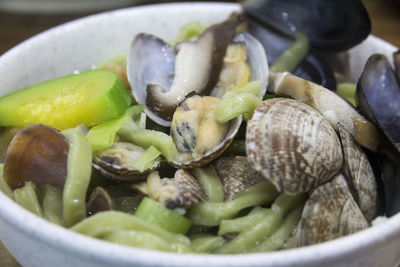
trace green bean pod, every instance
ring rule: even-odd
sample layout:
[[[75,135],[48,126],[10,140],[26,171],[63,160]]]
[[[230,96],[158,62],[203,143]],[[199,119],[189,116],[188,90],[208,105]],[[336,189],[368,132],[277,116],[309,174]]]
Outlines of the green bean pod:
[[[142,231],[132,230],[116,230],[106,234],[102,238],[103,240],[123,245],[142,248],[163,251],[170,252],[183,253],[187,253],[192,251],[189,246],[181,243],[171,243],[157,235],[156,234]]]
[[[20,205],[31,212],[37,215],[38,216],[43,217],[43,212],[39,202],[38,193],[38,189],[34,183],[29,181],[30,182],[26,183],[23,187],[18,188],[14,190],[14,200]]]
[[[63,222],[66,227],[70,227],[82,220],[86,217],[86,195],[90,180],[92,167],[92,152],[90,144],[85,136],[80,133],[77,129],[70,129],[62,132],[69,141],[69,148],[67,168],[67,176],[63,191]]]
[[[192,173],[199,182],[204,189],[208,197],[209,201],[214,202],[223,202],[224,200],[224,190],[221,181],[217,175],[216,171],[212,165],[210,165],[206,167],[200,167],[192,169]]]
[[[260,208],[255,211],[250,213],[247,215],[237,218],[229,220],[223,220],[220,225],[219,228],[218,235],[220,235],[230,233],[239,233],[247,229],[251,223],[252,224],[255,221],[260,221],[268,213],[268,209],[264,208]]]
[[[201,253],[212,253],[215,249],[219,247],[226,242],[224,238],[220,236],[207,235],[205,236],[198,237],[192,240],[191,244],[191,248],[192,248],[194,252]]]
[[[259,183],[248,188],[242,192],[233,200],[225,202],[213,202],[207,201],[194,205],[188,212],[188,218],[192,220],[193,224],[212,226],[216,226],[220,224],[222,220],[234,218],[240,210],[249,207],[264,204],[270,204],[279,195],[276,189],[267,179],[266,181]]]
[[[309,39],[305,34],[298,32],[295,37],[295,41],[292,46],[285,51],[271,67],[270,70],[272,72],[283,72],[285,71],[292,72],[306,55],[307,55],[310,47]]]
[[[62,219],[62,211],[63,207],[62,198],[63,200],[62,193],[62,189],[48,184],[39,186],[41,192],[42,198],[41,202],[43,213],[44,218],[51,222],[56,223],[54,224],[62,225],[63,220]]]
[[[150,223],[136,216],[117,211],[106,211],[104,212],[100,212],[83,220],[71,228],[73,231],[96,238],[101,238],[111,232],[118,230],[131,230],[148,232],[157,235],[171,243],[180,243],[188,245],[190,244],[190,240],[186,236],[169,232],[156,225]]]
[[[300,204],[292,211],[287,215],[279,229],[268,238],[249,250],[249,252],[265,252],[277,250],[282,248],[286,241],[290,236],[293,232],[301,217],[302,212],[304,204]]]

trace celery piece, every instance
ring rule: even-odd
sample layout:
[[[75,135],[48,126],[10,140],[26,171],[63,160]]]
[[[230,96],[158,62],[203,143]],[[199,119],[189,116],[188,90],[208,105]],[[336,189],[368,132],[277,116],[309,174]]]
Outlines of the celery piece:
[[[14,200],[20,205],[31,212],[41,217],[43,217],[43,213],[38,198],[38,189],[34,183],[30,181],[23,186],[23,187],[15,189],[14,192]]]
[[[170,44],[174,46],[176,43],[189,40],[190,38],[195,37],[201,34],[207,27],[202,23],[198,21],[193,21],[183,25],[179,30],[178,34],[175,38]]]
[[[138,124],[141,118],[141,114],[144,109],[144,105],[134,105],[127,109],[127,111],[121,116],[115,119],[102,123],[91,128],[88,133],[87,137],[91,145],[93,151],[102,150],[106,148],[111,146],[114,142],[117,134],[121,134],[123,136],[129,135],[133,132],[142,128]]]
[[[247,84],[242,87],[238,87],[233,89],[232,91],[236,93],[247,93],[252,94],[256,96],[259,94],[261,85],[261,81],[257,80],[249,82]]]
[[[89,143],[86,137],[80,133],[78,129],[70,129],[62,132],[69,142],[69,149],[67,167],[67,176],[63,191],[63,221],[65,226],[70,227],[86,217],[86,195],[90,180],[92,167],[92,151]]]
[[[243,114],[245,117],[245,121],[251,118],[254,111],[259,105],[261,103],[261,99],[254,95],[249,93],[242,93],[226,92],[223,97],[217,106],[215,112],[216,117],[217,121],[222,123],[226,122]]]
[[[135,215],[136,216],[145,220],[151,223],[155,224],[168,231],[173,233],[182,234],[186,234],[191,226],[191,221],[180,214],[176,211],[169,209],[162,204],[145,196],[139,205],[136,210]]]
[[[356,84],[350,83],[339,83],[337,86],[336,93],[340,96],[348,101],[355,107],[357,106],[355,98],[356,86]]]
[[[127,139],[130,142],[134,144],[142,147],[146,149],[152,145],[160,151],[163,156],[169,161],[175,161],[178,157],[178,152],[176,147],[172,139],[172,137],[162,132],[151,130],[145,129],[141,129],[131,134]]]
[[[143,171],[152,167],[157,159],[161,153],[161,152],[151,145],[151,146],[147,148],[147,150],[140,155],[134,163],[132,167],[140,172],[144,172]]]
[[[224,192],[222,183],[215,170],[213,166],[211,165],[210,165],[206,167],[200,167],[192,169],[192,173],[194,176],[199,182],[204,189],[209,200],[213,202],[223,202],[224,200]]]
[[[285,51],[275,62],[270,69],[271,72],[283,72],[285,71],[292,72],[306,55],[307,55],[310,48],[310,44],[309,39],[304,33],[298,32],[295,36],[295,41],[292,46]]]
[[[10,198],[13,199],[13,192],[12,190],[4,178],[3,174],[3,170],[4,164],[0,164],[0,191],[1,191],[5,194]]]

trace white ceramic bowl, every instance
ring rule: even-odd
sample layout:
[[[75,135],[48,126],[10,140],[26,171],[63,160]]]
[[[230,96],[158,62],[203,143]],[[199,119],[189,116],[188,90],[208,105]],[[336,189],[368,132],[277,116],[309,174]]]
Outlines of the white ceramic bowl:
[[[267,253],[223,256],[209,255],[183,255],[131,248],[105,242],[74,233],[44,220],[30,213],[0,193],[0,238],[15,257],[23,266],[97,266],[219,266],[393,266],[400,258],[400,213],[384,222],[361,232],[321,244],[297,249]],[[192,20],[200,20],[208,24],[223,20],[233,11],[241,10],[238,5],[225,3],[189,3],[148,6],[119,10],[92,16],[65,24],[38,35],[22,43],[0,57],[0,95],[44,80],[71,73],[76,70],[84,70],[111,57],[127,53],[131,41],[135,34],[142,31],[152,33],[167,39],[175,35],[180,25]],[[396,48],[381,40],[371,36],[359,46],[351,50],[352,77],[359,75],[368,56],[372,53],[378,51],[389,55]]]

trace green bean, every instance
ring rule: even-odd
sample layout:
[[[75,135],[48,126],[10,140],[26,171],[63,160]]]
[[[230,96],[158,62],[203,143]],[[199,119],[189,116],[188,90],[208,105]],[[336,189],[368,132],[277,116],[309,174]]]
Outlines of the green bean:
[[[42,209],[39,202],[38,195],[38,189],[34,183],[32,182],[27,182],[23,187],[15,189],[14,192],[14,200],[20,205],[31,212],[43,218],[43,214]]]
[[[63,221],[65,226],[68,227],[72,226],[86,217],[86,196],[91,176],[92,162],[92,152],[91,147],[86,137],[83,135],[76,129],[70,129],[62,132],[69,141],[69,148],[67,168],[67,176],[63,191]]]
[[[283,247],[286,241],[292,233],[295,227],[300,220],[303,208],[303,204],[299,205],[292,211],[287,215],[282,224],[276,232],[266,239],[249,250],[249,252],[264,252],[277,250]]]
[[[42,198],[41,202],[43,211],[43,215],[45,219],[49,220],[49,221],[59,225],[62,225],[62,210],[63,206],[62,201],[62,189],[48,184],[43,185],[39,186],[41,192]]]
[[[179,30],[178,34],[175,38],[171,43],[172,46],[179,42],[186,41],[193,37],[200,35],[207,27],[202,23],[198,21],[193,21],[183,25]]]
[[[294,196],[282,194],[275,200],[271,207],[262,217],[259,221],[255,221],[248,225],[248,228],[240,233],[231,241],[226,243],[217,249],[215,253],[221,253],[226,254],[246,252],[257,244],[259,243],[273,234],[273,232],[277,230],[283,219],[290,210],[297,206],[304,201],[304,195],[298,195]]]
[[[223,202],[224,200],[224,192],[222,184],[213,166],[211,165],[210,165],[206,167],[201,167],[192,169],[192,173],[199,182],[204,189],[209,199],[209,201],[214,202]]]
[[[190,244],[190,240],[186,236],[178,234],[174,234],[164,230],[157,226],[137,217],[122,212],[116,211],[107,211],[98,213],[83,220],[72,227],[71,230],[86,235],[93,237],[100,238],[108,234],[113,231],[118,230],[132,230],[148,232],[157,235],[171,243],[181,243],[186,245]]]
[[[218,234],[220,235],[230,233],[239,233],[247,229],[250,224],[255,221],[259,221],[268,213],[268,209],[262,208],[260,208],[253,212],[250,212],[248,215],[233,219],[229,220],[223,220],[220,225]]]
[[[1,191],[10,198],[13,199],[13,192],[9,185],[8,184],[5,180],[3,174],[3,172],[4,164],[0,164],[0,191]]]
[[[298,32],[295,37],[295,40],[292,46],[285,51],[271,67],[270,70],[272,72],[281,72],[285,71],[292,72],[297,66],[301,61],[308,53],[310,45],[308,37],[305,34]]]
[[[214,226],[219,225],[222,220],[233,218],[240,210],[256,205],[271,203],[278,195],[276,188],[267,180],[248,188],[242,192],[233,200],[225,202],[213,202],[207,201],[194,205],[188,212],[188,218],[191,219],[194,224],[210,226]]]
[[[336,93],[340,96],[344,98],[350,102],[355,108],[356,106],[355,94],[356,90],[356,84],[350,83],[339,83],[337,86],[337,88]]]
[[[170,252],[184,253],[191,252],[191,248],[187,245],[180,243],[171,243],[155,234],[147,232],[132,230],[115,230],[103,236],[102,239],[111,242],[129,246],[149,249]]]
[[[204,236],[198,237],[192,240],[191,244],[191,248],[192,248],[194,252],[201,253],[211,253],[217,248],[226,242],[224,238],[220,236],[206,235],[208,236]]]

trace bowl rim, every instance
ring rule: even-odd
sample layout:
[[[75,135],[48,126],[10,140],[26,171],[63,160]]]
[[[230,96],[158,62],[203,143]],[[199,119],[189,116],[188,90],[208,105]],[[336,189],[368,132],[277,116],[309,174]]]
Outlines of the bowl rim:
[[[25,235],[30,235],[50,247],[57,247],[88,260],[93,259],[92,255],[96,255],[96,261],[107,263],[121,262],[121,264],[131,264],[140,263],[146,265],[153,265],[164,266],[168,265],[181,266],[195,265],[230,266],[243,266],[244,261],[247,265],[259,266],[269,264],[276,266],[289,263],[300,262],[304,264],[311,262],[331,260],[338,257],[345,257],[355,253],[360,253],[368,248],[381,246],[388,241],[396,239],[395,233],[400,234],[400,212],[384,221],[357,233],[319,244],[293,249],[262,253],[250,254],[219,255],[201,254],[179,254],[136,248],[110,243],[73,232],[65,228],[49,222],[29,212],[7,197],[4,193],[0,191],[0,216],[3,221],[11,225]],[[31,42],[42,38],[52,32],[56,32],[63,28],[71,27],[86,20],[101,17],[111,13],[115,15],[121,12],[129,12],[133,10],[152,8],[163,8],[167,5],[170,6],[197,5],[201,6],[205,5],[209,7],[220,6],[239,8],[239,4],[215,2],[192,2],[190,3],[177,3],[159,4],[126,8],[91,15],[54,27],[26,40],[2,55],[0,61],[17,53]],[[368,36],[377,42],[388,43],[374,36]],[[30,224],[26,225],[27,220]]]

